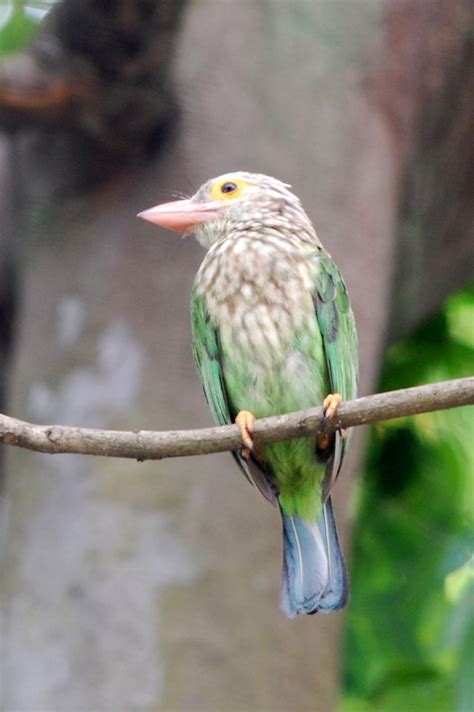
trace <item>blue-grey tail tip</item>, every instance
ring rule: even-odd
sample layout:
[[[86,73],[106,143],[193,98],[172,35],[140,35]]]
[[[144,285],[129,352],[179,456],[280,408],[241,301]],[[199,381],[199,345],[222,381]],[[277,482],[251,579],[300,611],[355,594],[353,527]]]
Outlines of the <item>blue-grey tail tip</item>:
[[[280,597],[280,607],[287,617],[293,618],[300,614],[314,614],[320,611],[328,613],[342,609],[348,601],[349,591],[347,571],[340,546],[330,499],[324,504],[322,519],[314,523],[305,521],[297,516],[287,516],[282,511],[283,527],[283,558],[282,581]]]

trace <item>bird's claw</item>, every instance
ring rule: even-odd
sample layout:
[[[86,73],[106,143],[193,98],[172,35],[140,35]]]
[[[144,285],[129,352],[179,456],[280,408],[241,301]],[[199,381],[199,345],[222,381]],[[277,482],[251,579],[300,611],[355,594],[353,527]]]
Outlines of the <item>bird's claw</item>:
[[[323,410],[324,414],[322,424],[322,433],[319,434],[317,438],[317,443],[318,449],[325,450],[331,445],[332,438],[332,434],[328,434],[326,431],[336,415],[338,408],[343,399],[340,393],[332,393],[327,395],[323,402]],[[341,429],[340,433],[342,437],[346,437],[347,431]]]
[[[326,421],[329,422],[333,419],[341,402],[343,401],[341,394],[337,393],[332,393],[327,395],[323,402],[324,416]]]
[[[251,433],[256,417],[249,411],[242,410],[236,415],[235,422],[240,430],[242,440],[242,444],[240,452],[241,456],[246,460],[248,460],[250,456],[254,451],[254,444]]]

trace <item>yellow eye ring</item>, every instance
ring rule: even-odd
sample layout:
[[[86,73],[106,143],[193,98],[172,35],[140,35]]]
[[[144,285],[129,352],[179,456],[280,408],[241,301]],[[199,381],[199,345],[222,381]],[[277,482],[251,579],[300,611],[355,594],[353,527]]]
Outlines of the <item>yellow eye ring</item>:
[[[230,176],[226,179],[221,177],[221,180],[215,182],[210,192],[211,199],[220,201],[236,199],[241,197],[247,189],[253,187],[252,184],[239,178],[235,178]]]

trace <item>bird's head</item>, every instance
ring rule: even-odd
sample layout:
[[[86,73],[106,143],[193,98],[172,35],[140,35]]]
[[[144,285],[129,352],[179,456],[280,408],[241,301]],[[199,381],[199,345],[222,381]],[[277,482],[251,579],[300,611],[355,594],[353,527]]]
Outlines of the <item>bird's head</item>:
[[[282,230],[288,227],[292,230],[305,228],[310,238],[315,240],[315,234],[310,222],[297,197],[288,189],[291,187],[274,178],[265,175],[242,172],[232,172],[212,179],[203,184],[191,198],[161,204],[137,214],[139,217],[166,228],[194,235],[203,246],[207,248],[221,238],[231,233],[241,233],[247,230],[268,227]]]

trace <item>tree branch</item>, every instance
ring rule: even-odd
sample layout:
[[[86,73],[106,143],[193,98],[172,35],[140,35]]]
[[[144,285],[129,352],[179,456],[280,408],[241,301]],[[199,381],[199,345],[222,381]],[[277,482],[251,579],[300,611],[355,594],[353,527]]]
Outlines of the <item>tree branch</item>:
[[[39,452],[52,454],[69,453],[131,458],[142,461],[213,453],[237,449],[241,443],[239,430],[236,425],[188,430],[162,431],[113,431],[55,425],[36,425],[0,414],[0,442]],[[474,377],[470,377],[368,396],[351,401],[342,402],[338,410],[336,426],[347,428],[399,417],[474,404]],[[321,406],[288,414],[259,419],[254,426],[253,434],[256,443],[266,443],[313,435],[321,430],[323,412]]]

